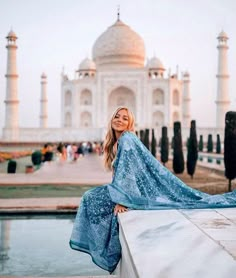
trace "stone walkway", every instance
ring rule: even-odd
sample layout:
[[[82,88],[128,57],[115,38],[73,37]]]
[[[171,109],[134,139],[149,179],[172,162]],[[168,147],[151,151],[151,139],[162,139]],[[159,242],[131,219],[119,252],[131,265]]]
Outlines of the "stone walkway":
[[[32,173],[24,174],[26,173],[18,174],[0,174],[0,186],[9,185],[14,185],[19,186],[23,185],[52,184],[65,184],[88,185],[97,185],[109,183],[112,178],[111,172],[106,172],[103,167],[102,162],[102,158],[96,155],[88,155],[75,162],[57,162],[45,163],[39,170]],[[48,212],[57,211],[72,211],[77,209],[80,201],[80,197],[74,197],[72,198],[44,198],[10,199],[0,199],[0,212],[12,212],[16,211],[27,212],[32,211],[36,212],[50,211]]]
[[[25,184],[23,185],[31,184],[29,185],[38,184],[76,184],[87,185],[85,184],[93,185],[109,183],[111,180],[111,173],[104,170],[102,163],[102,157],[95,155],[88,155],[79,159],[75,162],[48,162],[43,165],[39,170],[32,173],[24,174],[26,173],[6,174],[8,173],[0,174],[0,185],[20,185]]]
[[[25,212],[23,213],[32,212],[53,212],[57,211],[66,212],[72,212],[76,210],[80,202],[80,198],[74,197],[75,198],[70,197],[72,198],[34,198],[6,199],[0,199],[0,213],[8,213]]]

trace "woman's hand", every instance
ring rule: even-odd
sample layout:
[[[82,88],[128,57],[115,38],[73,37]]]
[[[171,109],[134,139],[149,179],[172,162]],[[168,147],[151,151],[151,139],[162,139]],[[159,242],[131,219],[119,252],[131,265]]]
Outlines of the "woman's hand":
[[[122,213],[128,211],[128,208],[119,204],[117,204],[114,209],[114,214],[117,215],[117,213]]]

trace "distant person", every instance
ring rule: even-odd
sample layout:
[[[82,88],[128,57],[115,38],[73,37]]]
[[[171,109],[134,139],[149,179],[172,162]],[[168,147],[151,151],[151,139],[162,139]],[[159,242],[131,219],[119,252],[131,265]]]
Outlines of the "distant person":
[[[79,157],[77,158],[82,157],[84,156],[84,152],[83,145],[82,143],[79,143],[77,148],[77,152],[76,152],[78,156]]]
[[[51,161],[53,160],[53,144],[49,143],[48,143],[46,144],[45,144],[43,149],[42,150],[42,162]]]
[[[73,149],[71,144],[68,144],[66,148],[67,156],[67,161],[71,162],[72,161],[74,160],[74,156]]]
[[[118,229],[117,214],[126,212],[130,209],[160,210],[167,209],[190,209],[236,207],[236,190],[230,193],[215,195],[210,195],[191,188],[174,175],[157,160],[141,142],[134,132],[134,128],[135,124],[133,115],[129,109],[125,107],[120,107],[115,111],[110,120],[104,144],[104,165],[113,172],[113,178],[111,184],[100,186],[86,192],[83,196],[76,217],[70,241],[71,248],[88,253],[92,256],[93,262],[110,273],[114,271],[121,257],[121,249]]]
[[[59,143],[59,145],[57,147],[57,152],[58,160],[61,161],[66,161],[67,159],[67,152],[65,144],[61,143]]]

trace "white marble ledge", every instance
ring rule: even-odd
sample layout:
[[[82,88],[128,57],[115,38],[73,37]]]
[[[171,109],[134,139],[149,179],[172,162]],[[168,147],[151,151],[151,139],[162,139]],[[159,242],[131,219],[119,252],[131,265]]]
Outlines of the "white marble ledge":
[[[235,220],[236,208],[225,209],[183,210],[138,211],[131,211],[119,215],[120,231],[120,238],[122,246],[122,256],[120,274],[120,278],[174,278],[178,277],[185,278],[231,278],[235,276],[236,270],[236,225]]]

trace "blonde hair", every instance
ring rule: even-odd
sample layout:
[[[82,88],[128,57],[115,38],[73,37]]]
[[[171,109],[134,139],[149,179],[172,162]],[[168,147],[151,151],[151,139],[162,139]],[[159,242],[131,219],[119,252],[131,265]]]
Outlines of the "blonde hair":
[[[126,110],[128,115],[128,124],[127,131],[132,131],[133,133],[135,129],[134,127],[135,121],[133,113],[126,107],[123,106],[119,107],[114,111],[114,112],[108,124],[108,130],[105,138],[103,150],[104,150],[104,167],[110,170],[112,169],[112,161],[114,160],[115,156],[115,154],[113,150],[113,147],[117,140],[115,133],[112,127],[112,122],[116,115],[120,110]]]

